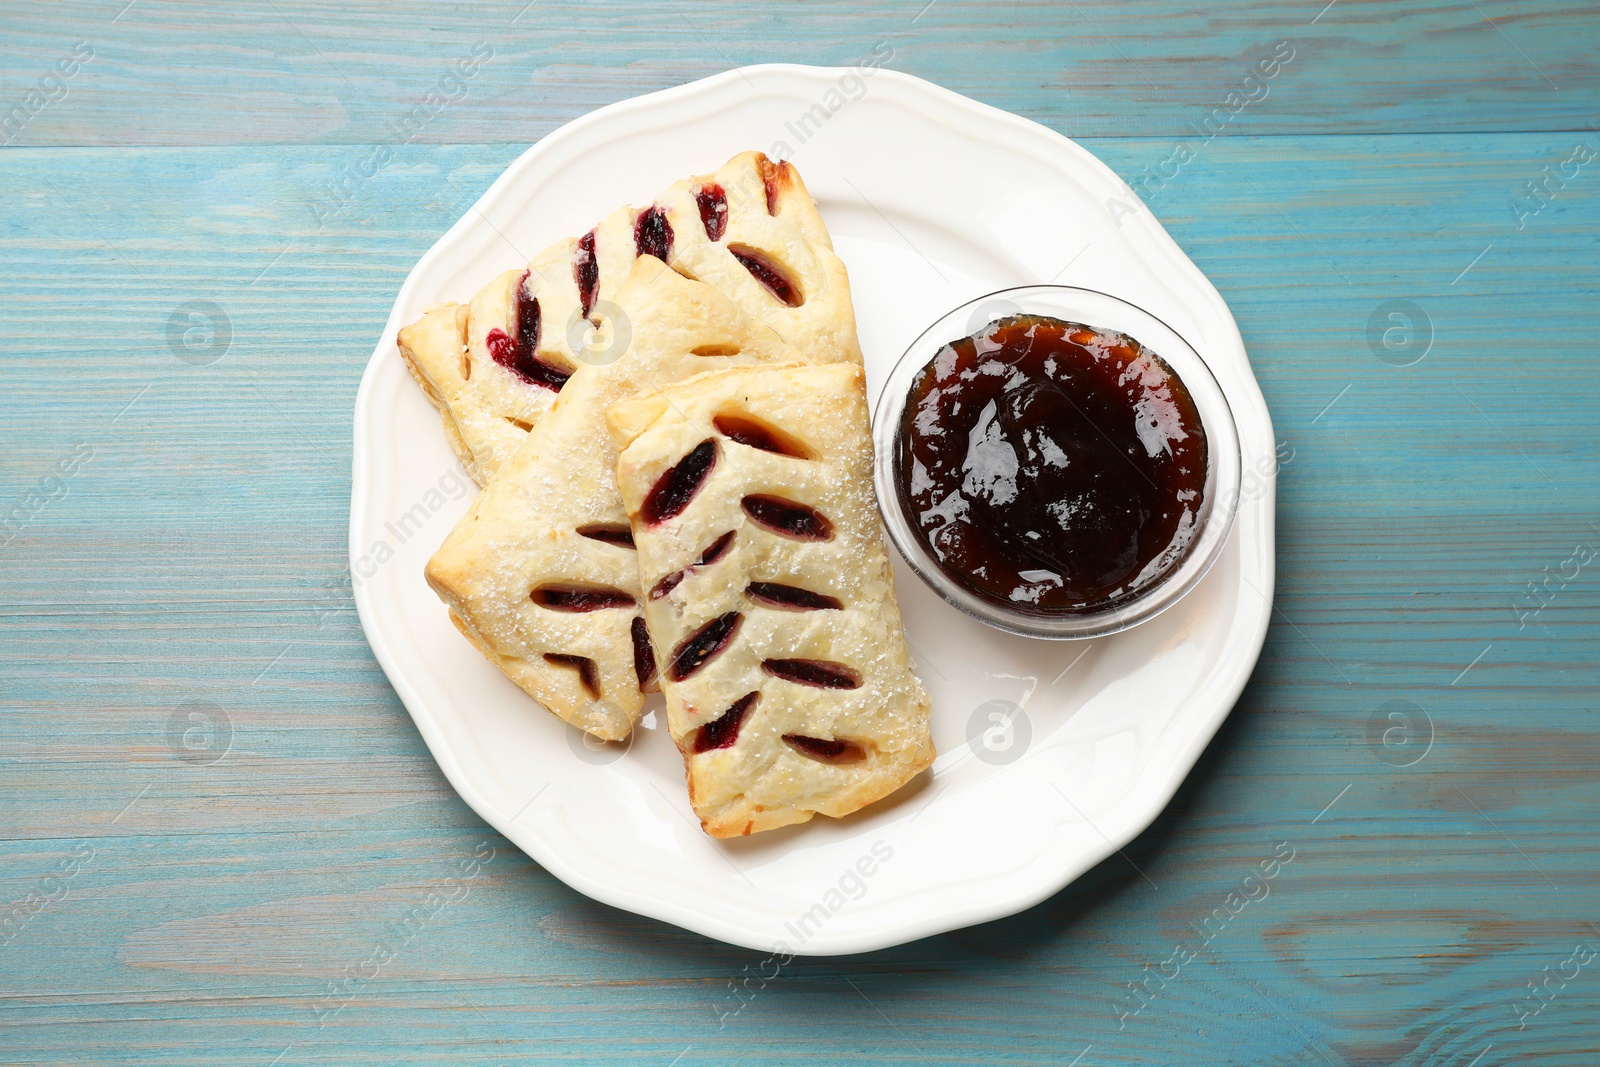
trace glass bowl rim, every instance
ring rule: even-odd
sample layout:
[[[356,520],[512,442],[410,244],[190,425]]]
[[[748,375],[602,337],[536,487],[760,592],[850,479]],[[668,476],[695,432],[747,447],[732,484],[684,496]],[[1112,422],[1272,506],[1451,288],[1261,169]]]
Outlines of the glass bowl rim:
[[[1237,426],[1227,394],[1207,361],[1181,333],[1145,308],[1117,295],[1085,287],[1048,283],[1008,287],[977,296],[940,315],[912,341],[894,363],[874,406],[872,422],[875,452],[875,485],[880,513],[894,547],[919,578],[949,605],[985,624],[1013,635],[1054,640],[1080,640],[1108,635],[1139,625],[1175,604],[1200,583],[1225,548],[1240,505],[1243,463]],[[1199,534],[1180,561],[1139,593],[1079,612],[1047,615],[1014,610],[978,596],[947,575],[934,558],[903,509],[895,476],[898,429],[914,378],[948,342],[976,333],[983,323],[956,334],[951,324],[997,300],[1013,306],[1018,313],[1038,314],[1123,333],[1149,348],[1184,382],[1196,404],[1208,443],[1208,473]],[[1028,297],[1043,301],[1073,297],[1107,301],[1163,333],[1162,342],[1176,342],[1177,359],[1136,330],[1094,321],[1075,313],[1028,305]]]

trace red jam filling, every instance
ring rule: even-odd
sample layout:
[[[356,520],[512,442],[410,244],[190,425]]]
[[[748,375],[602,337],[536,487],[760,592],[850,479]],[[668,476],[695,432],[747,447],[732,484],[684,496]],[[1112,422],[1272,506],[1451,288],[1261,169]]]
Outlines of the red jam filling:
[[[618,589],[600,586],[590,586],[571,583],[567,584],[552,584],[539,587],[532,591],[531,598],[534,602],[550,610],[573,613],[583,613],[635,605],[635,598],[628,593]]]
[[[759,692],[751,692],[738,700],[716,719],[702,726],[696,733],[692,748],[695,754],[730,747],[736,742],[743,722],[759,699]]]
[[[831,539],[834,531],[831,521],[815,509],[797,502],[767,495],[752,495],[744,497],[741,503],[744,511],[757,524],[772,531],[798,540],[823,541]]]
[[[707,439],[692,450],[674,466],[659,477],[647,496],[641,510],[642,517],[647,524],[655,525],[675,517],[685,509],[708,477],[716,462],[716,445],[714,440]]]
[[[998,320],[976,335],[953,341],[936,354],[912,385],[896,445],[896,479],[903,508],[938,566],[956,582],[990,602],[1039,615],[1069,614],[1132,596],[1175,568],[1197,536],[1207,473],[1207,440],[1195,403],[1181,380],[1156,354],[1126,335],[1042,316],[1020,315]]]
[[[792,281],[787,272],[769,257],[756,250],[738,246],[730,246],[729,251],[753,277],[763,285],[781,302],[790,308],[799,307],[805,302],[798,286]]]
[[[653,256],[665,263],[669,262],[673,239],[673,230],[664,211],[659,206],[652,206],[637,217],[634,229],[636,254]]]
[[[591,231],[578,240],[574,262],[574,276],[580,295],[581,315],[587,319],[595,301],[598,285],[599,271],[595,251],[595,232]]]
[[[744,590],[749,598],[770,607],[799,611],[840,609],[843,605],[837,598],[795,586],[768,582],[754,582]]]
[[[674,681],[681,681],[698,672],[708,662],[727,647],[737,632],[743,617],[740,612],[728,612],[709,621],[680,643],[674,651],[671,664],[668,669],[668,677]]]
[[[636,616],[631,623],[631,636],[633,647],[634,665],[639,687],[642,691],[655,679],[657,671],[653,648],[645,620]]]
[[[827,661],[804,659],[769,659],[762,662],[762,669],[772,676],[798,684],[827,689],[856,689],[861,684],[859,675],[848,666]]]
[[[725,192],[720,185],[712,184],[698,188],[695,195],[696,201],[707,239],[713,242],[719,241],[725,232],[728,218],[728,206]]]
[[[490,329],[485,337],[485,346],[494,362],[512,372],[528,384],[559,391],[569,377],[568,373],[536,357],[541,329],[541,312],[538,300],[529,293],[527,288],[528,272],[524,273],[516,287],[513,305],[513,327],[515,338],[500,328]]]

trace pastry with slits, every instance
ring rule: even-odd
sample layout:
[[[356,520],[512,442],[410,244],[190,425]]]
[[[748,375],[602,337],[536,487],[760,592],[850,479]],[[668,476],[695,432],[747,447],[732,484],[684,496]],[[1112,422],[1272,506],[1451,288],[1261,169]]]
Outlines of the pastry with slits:
[[[614,299],[630,335],[626,352],[612,364],[579,366],[525,445],[484,490],[427,565],[426,579],[448,606],[454,624],[505,674],[559,717],[604,740],[625,737],[642,711],[643,692],[654,687],[656,661],[639,605],[642,600],[634,544],[615,478],[616,455],[603,414],[610,404],[639,392],[652,392],[698,374],[740,365],[793,363],[801,357],[773,331],[742,311],[716,288],[681,276],[651,256],[640,256]]]
[[[860,359],[844,268],[832,251],[826,230],[794,166],[751,151],[735,157],[715,173],[677,182],[645,208],[619,208],[583,237],[556,242],[522,270],[504,271],[465,305],[444,304],[398,332],[398,345],[410,371],[441,414],[449,441],[473,479],[484,485],[509,461],[580,364],[607,362],[627,344],[627,324],[616,322],[613,300],[638,255],[654,255],[685,275],[718,288],[743,310],[804,350],[839,359]]]
[[[614,212],[581,239],[560,241],[536,257],[526,269],[502,272],[467,304],[444,304],[398,332],[398,348],[414,378],[441,413],[448,440],[471,477],[485,485],[521,446],[580,362],[600,358],[613,347],[612,322],[599,312],[602,296],[616,290],[636,257],[632,230],[636,211],[624,208]]]
[[[809,820],[817,813],[839,818],[894,792],[932,763],[928,698],[913,671],[872,488],[872,455],[863,372],[857,365],[742,367],[710,374],[612,405],[607,415],[619,453],[616,479],[633,529],[648,629],[658,651],[670,732],[684,758],[692,805],[707,832],[717,837],[737,836]]]

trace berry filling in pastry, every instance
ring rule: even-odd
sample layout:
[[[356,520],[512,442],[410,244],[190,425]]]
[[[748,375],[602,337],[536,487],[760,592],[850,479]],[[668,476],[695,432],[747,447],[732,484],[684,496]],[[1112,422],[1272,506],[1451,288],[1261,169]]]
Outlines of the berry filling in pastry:
[[[695,197],[707,240],[715,242],[721,239],[727,228],[728,208],[725,192],[720,185],[712,184],[698,188]]]
[[[502,272],[466,304],[442,305],[400,331],[397,344],[407,366],[442,416],[447,438],[470,475],[484,485],[516,454],[580,364],[612,360],[626,346],[630,323],[615,320],[615,296],[639,255],[654,256],[686,276],[711,285],[815,361],[859,359],[847,280],[819,216],[793,166],[750,151],[735,157],[714,174],[676,182],[644,209],[618,208],[580,238],[557,241],[520,270]]]
[[[725,517],[669,569],[640,581],[635,530],[616,483],[617,452],[605,420],[608,407],[630,397],[649,398],[686,379],[741,366],[861,362],[847,277],[795,167],[744,152],[715,173],[675,183],[644,209],[615,211],[583,238],[561,242],[527,269],[525,289],[538,305],[537,358],[571,372],[558,396],[523,381],[489,355],[487,334],[497,328],[511,341],[532,318],[518,310],[523,271],[508,272],[461,313],[436,314],[428,328],[450,347],[457,388],[509,390],[526,406],[496,416],[496,457],[472,468],[486,487],[428,564],[426,575],[457,628],[497,667],[552,713],[600,738],[624,738],[643,711],[644,698],[678,662],[674,652],[687,631],[665,638],[643,625],[645,603],[669,604],[703,584],[714,585],[755,524],[737,498],[720,502]],[[732,403],[705,420],[697,439],[681,442],[671,475],[659,468],[647,492],[661,485],[648,511],[664,529],[701,505],[725,464],[761,455],[789,462],[809,454],[806,438],[783,422]],[[828,520],[774,485],[746,495],[772,497],[778,506],[751,505],[795,542],[826,536]],[[805,301],[789,307],[731,249],[758,252]],[[783,575],[754,575],[736,585],[728,611],[800,617],[793,608],[769,607],[743,595],[751,580],[782,582]],[[476,401],[459,390],[434,390],[447,423],[473,424]],[[716,655],[695,676],[716,673],[725,655]],[[571,350],[589,333],[593,349]],[[479,439],[463,428],[458,446]]]
[[[932,763],[928,700],[911,667],[874,496],[864,379],[859,366],[837,365],[777,367],[744,366],[702,376],[613,405],[608,416],[619,451],[616,479],[633,525],[641,581],[654,591],[641,605],[655,643],[674,652],[660,683],[667,702],[668,728],[684,757],[692,805],[708,834],[727,838],[805,821],[817,814],[842,817],[898,789]],[[674,492],[671,514],[656,506],[662,486],[691,482],[693,493]],[[715,462],[696,460],[692,480],[679,474],[695,454],[715,454]]]

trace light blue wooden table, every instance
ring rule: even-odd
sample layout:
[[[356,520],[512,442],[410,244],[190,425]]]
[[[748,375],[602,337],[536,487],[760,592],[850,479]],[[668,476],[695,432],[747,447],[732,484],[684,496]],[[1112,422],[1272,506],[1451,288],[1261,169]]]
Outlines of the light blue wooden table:
[[[0,902],[0,1063],[37,1064],[808,1064],[1600,1064],[1600,667],[1600,67],[1600,8],[1574,2],[1073,2],[581,3],[207,5],[159,0],[10,1],[0,13],[0,510]],[[861,957],[797,961],[750,999],[731,991],[758,956],[586,901],[513,849],[451,793],[369,652],[345,593],[351,407],[358,378],[405,271],[528,143],[595,106],[751,61],[854,62],[886,42],[890,64],[1076,136],[1134,185],[1234,308],[1282,440],[1278,610],[1252,685],[1167,812],[1128,849],[1039,907],[1010,919]],[[1204,922],[1281,843],[1295,858],[1202,945]],[[330,183],[381,145],[404,140],[393,162],[326,217]],[[454,63],[485,43],[493,54],[450,106],[416,111]],[[477,854],[471,894],[419,924],[405,916]],[[193,712],[211,716],[216,763],[173,736]],[[1250,76],[1264,58],[1293,53],[1270,80]],[[379,947],[396,958],[374,976],[364,964]]]

